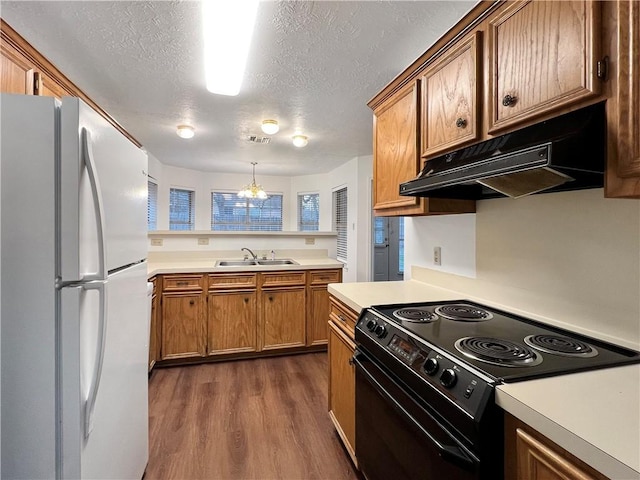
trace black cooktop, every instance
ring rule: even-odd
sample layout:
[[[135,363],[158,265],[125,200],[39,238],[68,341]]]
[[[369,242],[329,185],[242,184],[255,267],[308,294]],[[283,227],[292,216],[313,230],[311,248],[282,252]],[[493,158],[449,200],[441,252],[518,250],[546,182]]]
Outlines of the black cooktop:
[[[427,346],[435,346],[486,374],[506,382],[634,363],[640,363],[640,353],[621,347],[466,300],[373,306],[371,309],[408,332],[411,336]]]

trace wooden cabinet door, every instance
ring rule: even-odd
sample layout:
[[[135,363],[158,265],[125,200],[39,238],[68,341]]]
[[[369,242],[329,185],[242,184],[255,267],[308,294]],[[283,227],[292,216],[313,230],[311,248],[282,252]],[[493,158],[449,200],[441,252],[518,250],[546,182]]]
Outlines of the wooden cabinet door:
[[[203,292],[171,292],[162,294],[162,336],[161,359],[165,360],[205,356],[205,339],[206,335],[204,317],[205,312]]]
[[[155,364],[158,358],[158,351],[159,347],[157,333],[158,328],[157,321],[157,295],[153,294],[151,301],[150,324],[149,358],[149,363],[148,368],[149,372]]]
[[[26,60],[26,58],[12,46],[3,39],[0,43],[0,92],[4,93],[23,94],[34,94],[34,69],[32,64]]]
[[[305,325],[306,321],[305,296],[305,286],[274,290],[263,290],[261,294],[261,317],[262,339],[262,350],[305,346]]]
[[[356,446],[355,429],[355,369],[352,360],[355,350],[355,343],[340,329],[330,322],[329,327],[328,361],[329,365],[329,414],[348,452],[356,465],[355,450]]]
[[[480,33],[476,32],[438,60],[426,70],[421,79],[422,92],[421,113],[421,139],[422,157],[426,157],[477,139],[479,135],[479,98],[478,91],[480,75],[479,62]]]
[[[413,211],[418,212],[422,210],[420,200],[414,197],[404,197],[399,195],[399,184],[415,178],[420,169],[420,161],[418,153],[418,112],[419,82],[412,82],[395,94],[374,111],[374,209],[376,213],[380,213],[387,209],[396,209],[400,208],[407,210],[408,214]]]
[[[600,3],[588,0],[572,1],[537,1],[525,0],[515,2],[500,11],[489,23],[489,72],[490,96],[489,133],[556,111],[600,94],[600,81],[597,77],[597,63],[600,53]]]
[[[60,99],[64,96],[70,96],[71,94],[64,89],[61,85],[51,78],[45,74],[41,72],[35,72],[35,94],[42,96],[51,96]]]
[[[207,349],[209,355],[225,353],[253,352],[257,350],[257,292],[253,291],[238,291],[209,293],[208,300],[208,308]]]
[[[307,314],[307,339],[306,343],[308,346],[317,345],[323,345],[327,344],[328,338],[329,302],[329,295],[326,285],[311,285],[308,291],[309,296],[308,300],[309,304],[309,308]]]

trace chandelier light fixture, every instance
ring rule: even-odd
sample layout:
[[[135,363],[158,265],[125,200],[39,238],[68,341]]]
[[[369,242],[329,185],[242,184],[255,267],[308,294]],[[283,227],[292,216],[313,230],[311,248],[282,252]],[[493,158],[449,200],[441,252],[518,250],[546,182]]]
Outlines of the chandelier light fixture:
[[[279,126],[277,121],[276,120],[268,119],[268,120],[263,120],[261,128],[264,133],[268,135],[272,135],[278,132],[279,130]]]
[[[237,195],[241,198],[250,198],[267,199],[267,194],[263,189],[261,185],[256,184],[255,177],[255,167],[257,164],[257,162],[251,162],[253,170],[252,182],[244,187],[239,191]]]

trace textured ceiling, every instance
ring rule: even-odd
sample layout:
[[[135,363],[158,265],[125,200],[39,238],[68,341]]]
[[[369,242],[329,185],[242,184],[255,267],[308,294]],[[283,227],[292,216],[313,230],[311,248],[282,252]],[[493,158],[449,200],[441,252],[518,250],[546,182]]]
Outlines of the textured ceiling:
[[[200,1],[1,1],[0,15],[141,142],[162,163],[201,170],[223,172],[250,172],[250,161],[257,161],[259,174],[300,175],[327,172],[355,156],[372,154],[372,113],[365,104],[477,3],[458,1],[261,1],[243,86],[237,98],[208,94],[203,77]],[[268,145],[247,142],[248,135],[261,135],[260,122],[270,117],[278,120],[281,128]],[[190,123],[197,129],[195,139],[183,140],[174,133],[177,124]],[[307,148],[294,148],[290,139],[297,129],[310,137]]]

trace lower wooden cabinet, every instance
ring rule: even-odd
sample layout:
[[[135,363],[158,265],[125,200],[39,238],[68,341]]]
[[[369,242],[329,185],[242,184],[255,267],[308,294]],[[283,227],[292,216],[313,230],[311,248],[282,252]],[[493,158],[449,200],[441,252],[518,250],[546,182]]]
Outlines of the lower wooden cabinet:
[[[219,358],[251,356],[279,351],[317,351],[327,345],[327,320],[330,311],[327,284],[341,281],[341,269],[324,269],[308,271],[293,271],[240,272],[197,274],[169,274],[155,276],[157,296],[152,313],[152,329],[150,345],[149,370],[157,360],[171,364]]]
[[[505,424],[505,480],[606,480],[606,477],[527,425],[510,415],[506,413]]]
[[[261,295],[261,319],[260,323],[262,327],[262,350],[296,347],[303,347],[305,343],[305,286],[274,290],[262,290]]]
[[[222,292],[210,293],[208,297],[207,334],[207,345],[208,355],[213,355],[225,353],[256,352],[257,348],[257,292],[249,291]]]
[[[160,280],[158,277],[154,277],[149,280],[153,283],[153,289],[151,302],[150,323],[149,357],[148,369],[150,372],[159,358],[160,352],[160,329],[158,324],[160,297],[158,293],[161,289],[160,284]]]
[[[337,324],[333,319],[328,322],[329,328],[328,353],[329,359],[329,385],[328,392],[329,414],[344,445],[355,465],[357,466],[357,460],[355,454],[356,443],[355,428],[355,367],[352,360],[356,347],[353,337],[353,331],[343,324]],[[344,314],[350,318],[358,315],[343,305],[332,299],[332,309],[337,305],[344,310]]]

